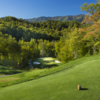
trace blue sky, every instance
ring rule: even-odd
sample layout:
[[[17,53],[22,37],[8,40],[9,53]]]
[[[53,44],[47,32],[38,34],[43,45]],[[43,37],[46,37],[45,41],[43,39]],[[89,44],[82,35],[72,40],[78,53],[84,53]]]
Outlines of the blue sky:
[[[0,0],[0,17],[11,16],[13,16],[17,18],[21,18],[26,19],[31,18],[35,18],[43,16],[49,17],[60,16],[73,15],[84,14],[88,14],[85,12],[80,10],[80,6],[84,3],[87,2],[88,4],[91,3],[95,3],[98,1],[94,0]]]

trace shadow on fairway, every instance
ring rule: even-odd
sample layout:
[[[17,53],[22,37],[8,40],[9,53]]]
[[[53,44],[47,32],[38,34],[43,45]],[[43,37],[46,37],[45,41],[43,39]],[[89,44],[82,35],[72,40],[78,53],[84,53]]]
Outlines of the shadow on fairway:
[[[46,64],[41,64],[40,67],[40,69],[46,68],[57,67],[59,65],[55,64],[48,65]]]
[[[6,75],[10,75],[14,74],[21,73],[21,71],[18,71],[14,69],[10,69],[6,67],[2,66],[0,68],[0,74],[3,75],[1,74]]]
[[[21,73],[22,72],[12,71],[14,70],[10,71],[4,71],[0,72],[0,74],[9,75]]]
[[[81,88],[81,90],[90,90],[87,88]]]

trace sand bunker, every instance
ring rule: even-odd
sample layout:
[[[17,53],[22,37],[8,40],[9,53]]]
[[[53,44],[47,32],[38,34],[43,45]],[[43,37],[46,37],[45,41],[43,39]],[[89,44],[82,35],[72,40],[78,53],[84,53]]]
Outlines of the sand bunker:
[[[40,64],[40,62],[36,61],[32,63],[36,64]]]
[[[56,60],[53,62],[58,63],[62,63],[60,61]]]

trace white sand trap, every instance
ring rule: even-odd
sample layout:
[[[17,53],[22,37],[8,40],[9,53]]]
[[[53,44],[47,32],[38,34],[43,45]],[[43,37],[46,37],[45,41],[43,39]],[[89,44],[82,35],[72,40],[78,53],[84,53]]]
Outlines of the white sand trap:
[[[36,64],[40,64],[40,62],[36,61],[32,63]]]
[[[60,61],[56,60],[53,62],[58,63],[62,63]]]

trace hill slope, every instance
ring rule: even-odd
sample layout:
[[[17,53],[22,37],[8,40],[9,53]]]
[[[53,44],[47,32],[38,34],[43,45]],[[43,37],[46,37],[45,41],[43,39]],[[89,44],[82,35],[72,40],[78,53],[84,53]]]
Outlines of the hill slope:
[[[25,100],[68,100],[99,100],[100,98],[100,93],[99,95],[100,88],[98,88],[99,86],[100,74],[99,70],[100,70],[100,57],[92,56],[93,57],[83,58],[79,60],[81,61],[82,60],[87,59],[87,62],[77,65],[72,68],[65,70],[61,72],[44,77],[43,77],[39,79],[23,83],[16,85],[14,85],[9,87],[3,88],[0,89],[0,98],[3,100],[22,100],[22,99]],[[77,86],[79,83],[82,87],[82,90],[79,91],[77,88]],[[78,61],[77,59],[74,63]],[[97,59],[98,57],[99,59]]]
[[[85,15],[81,14],[80,15],[72,16],[62,16],[50,17],[46,17],[44,16],[36,18],[30,19],[24,19],[27,20],[30,22],[43,22],[47,20],[54,20],[67,21],[75,20],[81,22],[83,21],[81,20],[83,20]]]

